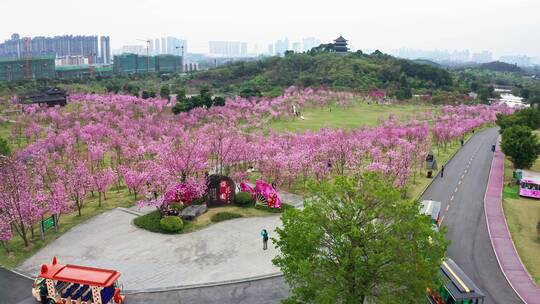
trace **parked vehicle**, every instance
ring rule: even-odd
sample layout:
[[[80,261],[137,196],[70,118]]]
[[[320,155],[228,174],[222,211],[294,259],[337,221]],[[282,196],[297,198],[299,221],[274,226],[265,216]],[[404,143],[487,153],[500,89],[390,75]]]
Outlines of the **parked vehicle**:
[[[421,202],[421,208],[420,213],[429,216],[434,227],[434,228],[438,230],[440,223],[441,202],[430,200],[425,200]]]
[[[47,304],[70,304],[74,303],[81,304],[119,304],[125,302],[125,296],[121,294],[121,290],[118,284],[118,280],[120,273],[114,270],[103,269],[73,265],[64,265],[58,263],[56,257],[54,257],[51,264],[42,264],[40,273],[34,282],[32,289],[32,295],[39,301],[41,301],[40,291],[45,285],[47,293]]]
[[[540,173],[535,172],[526,170],[516,170],[516,178],[519,185],[519,195],[521,196],[540,199]]]
[[[448,258],[440,265],[440,273],[444,285],[434,289],[428,288],[427,293],[428,303],[433,304],[439,304],[443,303],[454,304],[484,304],[485,296],[482,292],[453,260]]]

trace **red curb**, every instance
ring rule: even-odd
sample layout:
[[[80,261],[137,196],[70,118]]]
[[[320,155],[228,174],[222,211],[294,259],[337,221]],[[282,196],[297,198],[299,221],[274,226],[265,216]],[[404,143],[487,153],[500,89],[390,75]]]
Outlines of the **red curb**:
[[[540,304],[540,288],[538,288],[523,264],[517,252],[509,231],[502,207],[502,194],[504,178],[504,155],[500,149],[499,142],[497,142],[497,148],[494,154],[490,170],[489,178],[485,195],[484,200],[485,217],[487,222],[488,232],[495,255],[503,274],[511,286],[524,303],[529,304]]]

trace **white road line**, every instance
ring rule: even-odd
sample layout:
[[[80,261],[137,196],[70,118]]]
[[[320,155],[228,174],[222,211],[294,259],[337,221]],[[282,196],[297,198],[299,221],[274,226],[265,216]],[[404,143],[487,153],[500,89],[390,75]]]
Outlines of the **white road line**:
[[[450,204],[448,204],[446,208],[446,211],[448,211],[450,207]]]
[[[458,183],[458,185],[461,185],[462,181],[461,179]]]
[[[454,195],[452,195],[450,199],[450,201],[453,201],[454,199]]]
[[[458,187],[456,187],[454,191],[456,194],[458,191]]]
[[[444,215],[443,215],[440,221],[439,225],[441,225],[444,219]]]

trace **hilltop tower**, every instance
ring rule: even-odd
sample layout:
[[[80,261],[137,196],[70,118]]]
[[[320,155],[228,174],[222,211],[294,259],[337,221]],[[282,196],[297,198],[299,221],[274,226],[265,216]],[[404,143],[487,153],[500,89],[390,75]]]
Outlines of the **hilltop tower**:
[[[348,52],[347,41],[347,40],[340,35],[335,41],[334,39],[334,51],[337,53],[341,54],[345,54]]]

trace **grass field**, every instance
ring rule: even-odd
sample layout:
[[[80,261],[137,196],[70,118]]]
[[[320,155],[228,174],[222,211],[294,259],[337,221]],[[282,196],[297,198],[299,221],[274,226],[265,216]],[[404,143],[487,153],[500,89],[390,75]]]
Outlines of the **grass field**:
[[[412,115],[417,112],[421,112],[436,109],[432,106],[420,105],[404,105],[398,104],[390,105],[368,104],[363,102],[359,102],[350,107],[334,106],[307,110],[302,112],[305,119],[295,118],[291,120],[276,120],[271,123],[270,127],[276,131],[294,131],[317,130],[323,127],[340,128],[353,128],[361,126],[375,126],[381,118],[387,118],[391,113],[401,118],[405,118]]]
[[[503,204],[503,208],[508,226],[511,233],[512,239],[515,245],[519,255],[527,270],[539,287],[540,285],[540,235],[537,235],[536,226],[540,218],[540,200],[524,198],[514,194],[518,188],[505,186]],[[505,164],[505,185],[506,185],[512,181],[512,165],[510,161],[506,159]],[[540,173],[540,160],[537,160],[535,164],[531,169]]]

